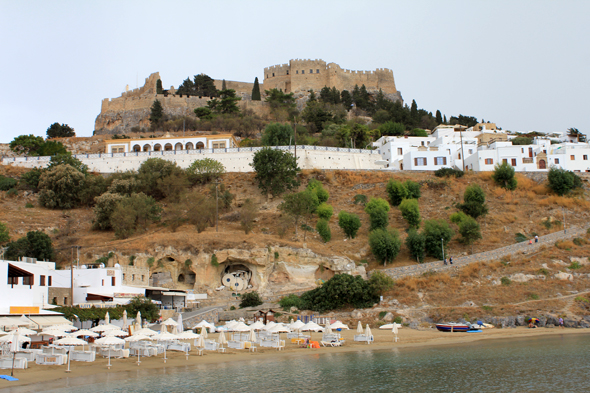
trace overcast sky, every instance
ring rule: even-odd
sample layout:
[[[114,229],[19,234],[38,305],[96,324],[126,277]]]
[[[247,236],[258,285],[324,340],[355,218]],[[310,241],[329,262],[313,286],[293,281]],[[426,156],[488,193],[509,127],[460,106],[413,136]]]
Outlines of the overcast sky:
[[[45,135],[47,127],[54,122],[65,123],[75,128],[78,136],[91,136],[103,98],[119,97],[128,83],[131,88],[141,86],[150,73],[159,71],[165,88],[178,85],[188,76],[204,72],[214,78],[252,82],[256,76],[263,82],[263,67],[285,63],[294,58],[322,59],[352,70],[393,69],[397,87],[408,105],[415,98],[419,107],[434,112],[438,109],[447,116],[463,114],[494,122],[508,130],[554,132],[577,126],[584,134],[590,132],[590,117],[587,113],[590,87],[590,1],[483,1],[393,1],[320,1],[214,1],[52,1],[0,0],[0,52],[1,56],[0,143],[7,143],[20,134]]]

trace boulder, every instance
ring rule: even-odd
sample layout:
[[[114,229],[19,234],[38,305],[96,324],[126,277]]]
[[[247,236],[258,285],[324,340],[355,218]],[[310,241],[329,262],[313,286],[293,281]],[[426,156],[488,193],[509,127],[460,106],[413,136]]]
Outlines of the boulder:
[[[579,327],[582,328],[590,328],[590,322],[587,321],[583,319],[579,322]]]
[[[388,322],[392,322],[394,318],[394,316],[391,312],[387,312],[387,313],[383,318],[384,321]]]
[[[540,318],[539,316],[539,321],[538,326],[543,327],[545,327],[547,323],[547,318],[545,316],[541,316]]]
[[[517,326],[525,326],[526,324],[525,316],[520,315],[516,317],[515,324]]]
[[[357,310],[353,310],[351,313],[351,318],[355,319],[359,319],[363,318],[364,314],[361,311]]]
[[[518,273],[514,274],[509,276],[509,277],[512,281],[517,282],[527,282],[536,278],[534,275],[526,275],[521,273]]]
[[[578,321],[571,319],[564,319],[564,327],[571,328],[577,328],[578,326]]]
[[[553,324],[546,324],[545,327],[548,328],[555,328],[555,325]]]
[[[584,266],[589,265],[590,263],[590,259],[589,261],[588,257],[574,257],[570,256],[570,260],[572,263],[576,262],[581,265]]]
[[[573,275],[570,273],[560,272],[556,274],[555,273],[554,277],[560,280],[564,280],[571,281],[573,280]]]

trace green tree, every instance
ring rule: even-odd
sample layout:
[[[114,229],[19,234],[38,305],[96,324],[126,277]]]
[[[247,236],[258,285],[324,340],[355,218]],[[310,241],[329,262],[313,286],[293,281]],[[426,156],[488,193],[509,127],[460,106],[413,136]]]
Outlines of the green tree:
[[[50,170],[60,165],[69,165],[86,175],[88,172],[88,167],[84,164],[78,159],[74,157],[71,153],[68,152],[64,154],[57,154],[51,157],[49,165],[46,169]]]
[[[198,192],[194,192],[187,197],[185,204],[187,207],[187,218],[190,224],[194,225],[198,233],[200,233],[210,226],[214,225],[216,216],[216,205],[214,199],[208,198]]]
[[[327,203],[323,202],[318,206],[316,210],[318,217],[322,219],[329,220],[333,214],[333,207]]]
[[[250,307],[256,307],[264,303],[261,299],[259,294],[255,291],[252,292],[241,294],[241,302],[239,307],[241,308]]]
[[[409,251],[412,256],[420,263],[424,262],[425,246],[425,242],[426,240],[423,234],[419,233],[416,229],[412,228],[408,231],[408,236],[406,237],[405,244]]]
[[[277,196],[288,190],[294,189],[300,185],[297,179],[297,173],[301,170],[297,165],[295,157],[287,151],[277,150],[269,148],[264,148],[255,153],[251,165],[254,169],[256,173],[255,178],[261,191],[267,195]]]
[[[123,197],[116,205],[110,217],[111,226],[115,231],[115,235],[119,238],[126,238],[138,231],[144,232],[150,223],[159,221],[162,209],[153,198],[141,193],[138,194],[133,194],[128,197]]]
[[[197,117],[202,120],[210,120],[214,118],[214,116],[210,108],[208,107],[201,107],[194,109],[194,112]]]
[[[306,189],[306,190],[296,193],[289,194],[284,197],[284,201],[278,206],[279,210],[293,217],[296,231],[296,234],[300,219],[304,219],[304,224],[305,226],[317,208],[319,204],[317,197],[314,193]]]
[[[436,113],[435,117],[436,119],[437,124],[442,124],[443,122],[442,114],[441,114],[440,110],[437,110]]]
[[[22,237],[16,241],[6,244],[5,259],[15,261],[22,257],[26,257],[35,258],[39,260],[52,260],[54,257],[54,251],[51,239],[48,235],[40,231],[29,231],[24,238]]]
[[[111,223],[111,216],[116,207],[118,202],[124,198],[124,195],[119,194],[115,193],[107,192],[95,198],[95,205],[93,210],[94,214],[94,218],[92,222],[92,228],[99,230],[108,230],[112,228]]]
[[[376,229],[383,229],[387,228],[388,224],[388,213],[390,209],[389,203],[385,200],[381,198],[371,198],[369,202],[365,205],[365,212],[369,215],[370,219],[370,227],[369,231],[372,231]]]
[[[238,113],[240,110],[237,104],[241,99],[240,97],[236,97],[235,90],[231,89],[226,89],[219,91],[219,99],[215,98],[210,100],[207,104],[207,107],[213,112],[219,114],[229,114]]]
[[[17,180],[9,177],[5,177],[1,175],[0,176],[0,190],[3,191],[8,191],[13,188],[17,186],[18,182]]]
[[[533,140],[533,138],[521,136],[522,137],[517,137],[511,140],[513,146],[514,145],[528,145],[532,144]]]
[[[327,105],[321,102],[308,100],[307,104],[301,115],[301,117],[312,130],[316,132],[321,132],[324,128],[325,124],[333,121],[334,117],[331,111],[327,107]]]
[[[375,294],[379,296],[388,291],[392,289],[396,285],[393,279],[383,272],[378,270],[373,270],[370,277],[368,281],[370,287]]]
[[[70,137],[74,137],[75,133],[73,128],[66,124],[61,124],[57,123],[53,123],[47,130],[46,133],[48,139],[53,138]]]
[[[36,151],[36,155],[41,156],[50,156],[68,154],[67,150],[64,145],[60,142],[48,140]]]
[[[459,232],[462,236],[461,240],[463,243],[471,246],[471,251],[473,254],[473,243],[478,240],[482,238],[480,226],[474,218],[468,216],[459,223]]]
[[[391,121],[387,121],[380,126],[379,129],[382,136],[400,136],[404,135],[405,131],[405,129],[404,125],[400,123],[396,123]]]
[[[464,213],[469,215],[475,219],[479,218],[478,217],[486,215],[488,211],[488,207],[485,203],[485,194],[483,190],[480,186],[476,184],[472,184],[465,189],[464,196],[464,204],[458,204],[458,206]]]
[[[412,102],[410,112],[411,117],[414,122],[418,122],[419,121],[418,110],[417,104],[415,100],[412,100]]]
[[[285,146],[289,145],[292,140],[293,134],[293,129],[289,124],[271,123],[266,126],[266,127],[262,135],[262,144],[265,146]]]
[[[0,245],[5,243],[9,241],[10,240],[9,231],[8,227],[4,223],[0,222]]]
[[[421,137],[428,137],[428,132],[427,134],[426,130],[418,128],[413,128],[409,133],[410,136]]]
[[[270,90],[265,90],[266,97],[264,101],[269,103],[271,109],[271,113],[274,115],[277,120],[284,120],[293,118],[297,112],[294,94],[292,93],[287,94],[275,88]]]
[[[352,213],[341,210],[338,215],[338,224],[347,236],[352,239],[355,238],[358,231],[361,226],[361,222],[358,216]]]
[[[411,228],[417,228],[419,225],[421,220],[418,203],[417,199],[405,199],[400,203],[399,208],[402,216],[408,223]]]
[[[41,176],[44,171],[44,170],[35,167],[21,176],[21,181],[22,181],[32,188],[35,192],[38,188],[39,181]]]
[[[324,189],[323,185],[320,181],[315,179],[311,179],[308,184],[307,189],[314,193],[317,197],[319,201],[319,203],[324,203],[329,199],[329,195],[328,191]]]
[[[399,206],[403,199],[406,199],[408,196],[408,191],[404,184],[397,180],[390,179],[386,186],[386,190],[389,196],[390,203],[394,206]]]
[[[503,164],[497,164],[495,167],[494,173],[492,176],[493,180],[500,186],[508,190],[512,190],[516,189],[517,185],[517,181],[514,175],[516,170],[506,162],[501,163]]]
[[[187,176],[191,184],[198,184],[196,183],[204,184],[218,179],[225,173],[225,169],[223,165],[219,161],[209,158],[195,160],[186,170]]]
[[[159,94],[163,94],[164,91],[163,90],[161,78],[156,81],[156,93]]]
[[[252,98],[250,98],[254,101],[261,101],[261,94],[260,90],[259,81],[257,77],[255,77],[255,79],[252,91]]]
[[[348,307],[361,308],[371,307],[374,303],[378,302],[379,298],[370,286],[369,282],[365,280],[360,276],[353,276],[346,274],[337,274],[321,286],[306,292],[301,295],[301,308],[321,312]]]
[[[551,167],[549,171],[548,176],[549,187],[557,194],[561,196],[566,194],[576,188],[582,187],[582,182],[580,178],[574,173],[561,168]]]
[[[18,154],[31,155],[36,155],[37,150],[45,143],[44,139],[42,137],[31,135],[21,135],[16,137],[10,142],[9,146],[12,151]]]
[[[89,206],[93,206],[95,202],[95,198],[101,195],[107,191],[108,187],[108,183],[106,179],[101,175],[97,175],[87,174],[84,180],[84,185],[82,189],[79,194],[80,201],[81,205]]]
[[[406,180],[403,184],[407,191],[407,198],[410,199],[419,199],[421,195],[421,185],[418,183],[410,180]]]
[[[202,73],[194,76],[194,90],[197,95],[201,97],[208,97],[212,98],[218,96],[218,91],[215,86],[214,79],[207,75]]]
[[[353,101],[352,96],[348,90],[343,90],[341,93],[341,102],[345,109],[348,111],[350,110],[353,104]]]
[[[173,162],[159,158],[150,158],[143,162],[140,166],[138,170],[137,178],[140,184],[140,190],[147,195],[155,198],[159,200],[164,198],[167,196],[164,187],[162,187],[162,180],[174,174],[180,176],[184,175],[184,171],[177,166],[176,162]]]
[[[244,230],[245,234],[249,234],[254,227],[254,221],[258,213],[258,207],[253,200],[248,198],[244,202],[240,210],[240,224],[242,229]]]
[[[443,254],[442,247],[446,248],[454,235],[454,232],[446,221],[441,219],[440,220],[433,219],[424,221],[422,233],[425,239],[425,246],[426,254],[438,259],[443,260]]]
[[[369,244],[373,254],[379,262],[383,262],[384,265],[394,260],[398,254],[401,248],[401,241],[396,230],[394,229],[387,230],[383,229],[375,229],[369,233]]]
[[[39,187],[40,191],[39,196],[39,203],[43,206],[48,208],[71,209],[79,206],[81,202],[80,195],[84,187],[85,178],[84,174],[73,167],[69,165],[62,164],[47,170],[40,176]]]
[[[150,109],[150,114],[149,119],[152,129],[154,129],[160,124],[164,117],[163,107],[160,101],[156,99],[153,103]]]
[[[331,231],[327,220],[322,218],[323,219],[318,220],[317,224],[316,225],[316,229],[323,241],[326,243],[331,240]]]

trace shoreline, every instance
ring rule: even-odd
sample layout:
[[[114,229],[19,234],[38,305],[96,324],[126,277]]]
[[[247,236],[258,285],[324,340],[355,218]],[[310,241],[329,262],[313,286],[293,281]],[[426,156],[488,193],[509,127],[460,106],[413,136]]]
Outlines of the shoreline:
[[[20,381],[10,382],[0,379],[0,392],[33,392],[50,389],[56,389],[100,383],[106,380],[116,380],[126,378],[137,378],[142,374],[156,371],[165,373],[197,368],[201,366],[230,365],[235,362],[244,361],[267,361],[271,359],[306,356],[315,356],[326,354],[389,350],[395,349],[406,350],[413,348],[424,348],[444,346],[458,346],[486,340],[512,340],[534,338],[548,336],[590,334],[590,330],[574,329],[545,328],[531,329],[520,327],[511,329],[488,329],[480,333],[445,333],[430,329],[424,330],[400,329],[398,336],[400,341],[394,344],[391,330],[373,330],[375,340],[373,344],[359,343],[353,341],[354,330],[341,332],[346,342],[343,347],[321,347],[317,349],[305,349],[288,342],[284,351],[267,348],[258,348],[260,352],[250,352],[242,350],[230,350],[226,353],[206,351],[202,357],[191,352],[187,362],[184,352],[167,352],[167,362],[163,363],[163,356],[141,358],[141,364],[137,366],[137,358],[132,357],[125,359],[111,359],[111,370],[106,369],[107,359],[101,357],[92,363],[78,362],[71,362],[71,373],[65,372],[67,366],[41,366],[32,362],[26,370],[15,369],[15,376]],[[322,333],[314,333],[311,340],[319,340]],[[10,370],[0,370],[0,374],[10,375]],[[218,334],[211,334],[209,338],[217,338]]]

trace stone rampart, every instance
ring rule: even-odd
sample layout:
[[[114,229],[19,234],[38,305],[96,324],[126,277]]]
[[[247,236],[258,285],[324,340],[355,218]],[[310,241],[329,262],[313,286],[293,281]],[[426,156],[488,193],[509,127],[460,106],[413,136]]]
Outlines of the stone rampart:
[[[90,171],[102,173],[112,173],[120,171],[135,170],[148,158],[159,157],[176,162],[180,168],[186,168],[197,159],[212,158],[222,163],[228,172],[253,172],[251,164],[255,152],[263,148],[257,147],[251,148],[238,148],[143,152],[118,153],[110,154],[83,154],[74,156],[88,166]],[[298,166],[303,169],[352,170],[378,170],[384,168],[374,163],[381,158],[377,151],[371,150],[313,146],[297,146]],[[49,165],[49,157],[19,157],[15,158],[6,158],[1,162],[5,165],[12,165],[30,168],[37,167],[45,168]],[[278,149],[289,150],[294,154],[294,147],[278,147]]]

